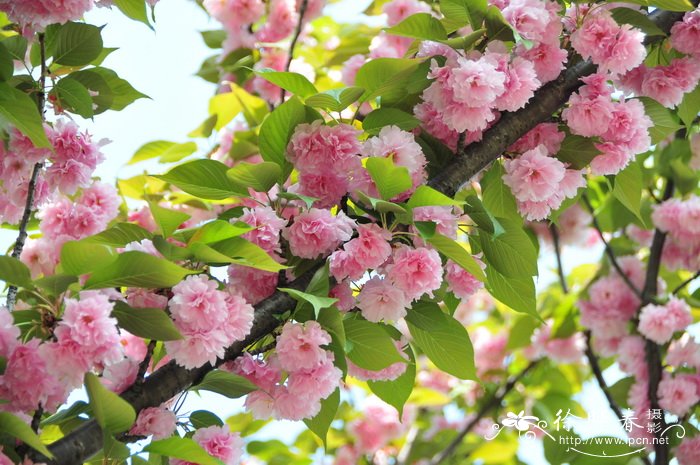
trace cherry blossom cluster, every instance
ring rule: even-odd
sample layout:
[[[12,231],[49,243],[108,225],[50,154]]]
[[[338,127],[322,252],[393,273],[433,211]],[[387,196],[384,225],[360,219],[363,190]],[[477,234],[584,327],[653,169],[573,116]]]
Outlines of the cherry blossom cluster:
[[[694,270],[700,268],[700,197],[693,195],[684,200],[674,198],[666,201],[656,206],[652,214],[653,223],[659,230],[668,233],[662,256],[662,263],[671,270],[684,269]]]
[[[0,221],[15,225],[20,221],[26,204],[27,194],[34,167],[37,163],[47,164],[48,168],[40,172],[35,182],[33,208],[45,203],[57,192],[67,195],[72,195],[80,188],[88,187],[91,183],[91,176],[97,166],[104,158],[97,143],[93,142],[91,136],[86,132],[81,132],[76,124],[67,120],[59,120],[53,126],[45,125],[45,131],[53,149],[36,148],[27,137],[15,129],[11,131],[7,149],[3,144],[0,148]]]
[[[176,326],[185,339],[165,342],[165,346],[168,353],[177,363],[187,368],[195,368],[208,362],[214,364],[217,358],[223,358],[225,351],[233,342],[243,340],[248,334],[252,326],[254,313],[254,308],[240,296],[229,292],[218,290],[218,283],[204,275],[187,276],[187,278],[172,288],[172,297],[167,304]]]
[[[273,416],[278,419],[297,420],[314,417],[321,409],[321,401],[329,396],[338,388],[342,373],[334,364],[334,354],[323,347],[331,343],[331,336],[315,321],[308,321],[304,324],[288,322],[283,326],[281,334],[277,337],[276,354],[272,355],[265,361],[246,354],[224,367],[252,381],[259,389],[248,394],[245,405],[255,418],[267,419]],[[286,372],[286,385],[281,376]]]
[[[244,442],[239,433],[230,431],[228,425],[222,426],[211,426],[204,428],[200,428],[193,434],[192,439],[201,446],[203,450],[226,465],[239,465],[244,447]],[[196,463],[177,459],[170,459],[170,465],[196,465]]]

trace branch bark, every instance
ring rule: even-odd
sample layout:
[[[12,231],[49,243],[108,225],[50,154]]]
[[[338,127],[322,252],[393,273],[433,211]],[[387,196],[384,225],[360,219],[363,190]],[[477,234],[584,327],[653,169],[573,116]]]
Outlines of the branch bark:
[[[558,79],[546,85],[535,93],[531,103],[517,112],[503,114],[499,122],[484,133],[482,141],[465,147],[442,172],[427,184],[448,196],[453,196],[463,184],[501,155],[505,149],[537,124],[548,119],[565,104],[571,94],[581,85],[579,79],[595,72],[596,67],[589,62],[581,62],[564,71]],[[155,372],[140,385],[134,386],[123,393],[122,397],[131,403],[137,412],[144,408],[158,405],[201,381],[206,374],[225,361],[234,359],[242,354],[246,347],[274,330],[280,324],[276,317],[295,306],[297,302],[284,293],[278,291],[256,306],[256,316],[253,329],[246,340],[235,344],[227,350],[225,358],[217,362],[216,366],[206,365],[196,369],[188,370],[171,362]],[[44,462],[50,465],[70,465],[81,463],[99,451],[102,445],[102,431],[95,421],[91,420],[61,439],[50,445],[49,449],[55,457],[51,460],[34,453],[34,462]],[[667,32],[673,23],[681,18],[683,14],[658,10],[649,16]],[[313,274],[313,269],[287,286],[300,290],[305,289]]]

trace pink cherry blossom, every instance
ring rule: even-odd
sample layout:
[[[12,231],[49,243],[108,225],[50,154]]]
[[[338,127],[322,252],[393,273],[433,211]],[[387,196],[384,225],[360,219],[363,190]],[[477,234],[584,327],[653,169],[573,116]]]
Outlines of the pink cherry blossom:
[[[277,338],[277,350],[280,366],[284,369],[291,372],[302,370],[311,370],[324,363],[328,359],[328,354],[321,346],[331,343],[331,337],[316,321],[309,321],[304,324],[287,322],[283,327],[282,332]]]
[[[467,299],[484,287],[484,283],[459,265],[448,259],[445,269],[445,278],[448,284],[448,290],[452,292],[460,299]],[[481,260],[475,257],[475,261],[484,269],[485,265]]]
[[[191,275],[176,285],[172,289],[173,296],[170,300],[169,305],[170,312],[176,321],[187,326],[192,329],[205,330],[218,326],[227,313],[226,293],[218,290],[217,282],[210,279],[205,275]]]
[[[287,387],[290,394],[299,398],[306,398],[315,400],[324,399],[334,392],[338,386],[343,373],[333,363],[333,356],[331,353],[318,365],[311,369],[296,370],[290,373],[287,382]]]
[[[232,362],[225,364],[223,368],[243,376],[264,390],[271,391],[281,378],[281,371],[276,358],[271,358],[267,360],[263,360],[255,357],[246,352],[243,356],[237,358]]]
[[[135,423],[130,430],[128,434],[143,436],[153,436],[154,440],[164,439],[170,436],[175,432],[176,426],[176,417],[173,411],[162,407],[152,407],[146,408],[140,411]]]
[[[567,51],[560,47],[558,43],[540,43],[531,48],[526,47],[522,44],[518,44],[515,49],[518,56],[528,60],[533,64],[537,77],[542,84],[549,82],[557,78],[564,68],[564,64],[567,60]]]
[[[562,117],[567,123],[572,133],[588,137],[601,135],[605,133],[611,121],[614,108],[613,104],[608,97],[600,96],[593,98],[586,98],[576,93],[571,95],[569,102],[569,107],[564,109],[562,113]]]
[[[293,224],[283,231],[283,236],[289,243],[290,248],[294,255],[304,258],[315,258],[321,255],[328,255],[342,243],[350,239],[353,231],[354,222],[341,211],[335,217],[327,210],[312,208],[308,211],[302,213],[295,217]]]
[[[277,287],[279,277],[277,273],[256,269],[235,264],[231,264],[228,269],[228,288],[229,292],[239,294],[251,304],[256,304],[274,293]]]
[[[363,316],[368,320],[374,322],[378,322],[382,320],[391,321],[395,321],[405,316],[410,302],[404,291],[397,287],[387,280],[374,276],[363,285],[362,289],[357,297],[357,306],[361,311]]]
[[[322,173],[331,168],[335,171],[347,171],[355,169],[360,160],[357,156],[360,152],[361,147],[358,139],[359,131],[348,124],[340,124],[332,127],[323,124],[322,120],[317,120],[310,124],[297,125],[287,148],[287,157],[295,166],[299,170],[303,172]]]
[[[396,287],[404,292],[409,301],[420,297],[425,293],[432,297],[432,292],[440,287],[442,280],[442,263],[439,255],[435,250],[419,247],[415,249],[402,245],[394,250],[392,258],[393,262],[386,267],[387,277]]]
[[[672,298],[665,306],[650,304],[642,308],[639,318],[639,331],[647,338],[659,344],[663,344],[669,341],[675,332],[684,329],[693,322],[688,305],[683,301],[678,299]]]
[[[68,21],[80,19],[94,4],[93,0],[26,0],[21,1],[9,0],[0,0],[0,11],[6,12],[10,20],[25,26],[41,29],[50,24],[55,23],[64,23]]]
[[[239,220],[246,223],[255,228],[255,229],[244,234],[243,237],[262,248],[268,253],[281,252],[279,241],[281,229],[287,224],[285,220],[278,217],[275,211],[268,206],[260,206],[251,209],[245,208]]]
[[[19,342],[18,339],[20,335],[20,330],[14,323],[12,315],[7,308],[8,307],[0,306],[0,356],[7,358],[12,352]]]
[[[515,159],[507,161],[505,165],[506,174],[502,177],[505,183],[511,188],[516,198],[521,201],[541,201],[546,200],[555,194],[565,174],[565,166],[555,158],[547,156],[546,149],[542,146],[538,146]]]
[[[696,54],[700,53],[700,9],[695,9],[684,14],[682,21],[677,22],[672,26],[671,31],[670,40],[673,47],[681,53],[692,54]]]
[[[693,337],[686,333],[681,338],[672,341],[668,349],[666,356],[666,362],[670,365],[676,367],[688,366],[691,367],[700,367],[700,344],[697,343]]]
[[[198,429],[194,434],[192,438],[210,455],[221,460],[226,465],[239,465],[243,450],[244,444],[239,432],[231,433],[227,424],[223,426],[213,426]]]
[[[693,465],[700,462],[700,435],[692,438],[688,437],[682,440],[680,444],[675,451],[675,456],[679,463],[679,465]]]
[[[354,308],[355,304],[355,299],[351,288],[349,282],[345,281],[342,281],[331,289],[329,293],[329,297],[336,298],[339,300],[336,303],[337,308],[341,311],[346,312]]]
[[[429,5],[421,1],[413,0],[393,0],[382,5],[382,10],[387,16],[387,22],[388,26],[394,26],[413,14],[422,13],[430,13],[431,9]]]
[[[700,401],[700,397],[697,392],[696,383],[683,375],[678,375],[673,377],[666,373],[658,386],[659,406],[675,415],[681,417],[686,414],[693,405]]]

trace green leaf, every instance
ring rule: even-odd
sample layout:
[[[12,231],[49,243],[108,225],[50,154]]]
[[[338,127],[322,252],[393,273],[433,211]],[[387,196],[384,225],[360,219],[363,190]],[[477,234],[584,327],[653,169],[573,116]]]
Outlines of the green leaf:
[[[133,308],[123,302],[116,301],[112,314],[117,320],[120,327],[137,336],[144,338],[153,340],[166,341],[178,340],[183,338],[168,315],[164,310],[156,308]]]
[[[332,335],[339,342],[341,350],[345,346],[346,338],[343,323],[343,318],[341,313],[334,305],[320,311],[317,317],[318,323]]]
[[[53,458],[53,454],[48,450],[37,435],[25,421],[7,412],[0,412],[0,431],[8,434],[20,440],[44,455],[49,458]]]
[[[638,28],[648,36],[666,36],[667,34],[662,30],[645,14],[630,8],[622,7],[620,8],[615,8],[611,10],[612,15],[618,24],[628,24]]]
[[[398,362],[406,362],[398,352],[390,335],[378,324],[357,318],[351,318],[344,321],[344,325],[347,344],[347,355],[349,359],[359,367],[375,371],[380,370]]]
[[[5,281],[6,283],[25,288],[31,288],[33,287],[31,275],[30,271],[26,265],[19,260],[8,255],[0,256],[0,280]]]
[[[312,418],[303,420],[304,422],[309,429],[322,441],[325,447],[327,447],[327,433],[336,415],[340,402],[340,392],[337,388],[329,397],[321,401],[321,409],[317,415]]]
[[[53,274],[55,275],[46,276],[34,281],[34,284],[39,288],[45,291],[50,296],[56,297],[65,292],[71,284],[78,282],[78,278],[75,276],[60,274]]]
[[[2,44],[8,51],[14,59],[19,61],[24,62],[26,58],[26,53],[28,45],[27,39],[20,34],[8,37],[2,40]]]
[[[260,247],[240,237],[233,237],[231,238],[213,243],[207,246],[203,244],[193,244],[192,247],[196,256],[198,252],[195,247],[196,246],[209,248],[221,254],[229,259],[226,263],[233,263],[266,271],[277,272],[288,267],[277,262]]]
[[[403,407],[410,396],[414,388],[416,373],[415,356],[411,347],[407,344],[403,351],[409,358],[405,372],[400,376],[394,380],[388,381],[368,381],[367,383],[371,391],[378,397],[387,403],[395,407],[399,413],[399,418],[401,418],[403,411]]]
[[[670,135],[676,132],[681,126],[677,117],[670,110],[651,98],[645,97],[639,97],[639,100],[644,104],[645,112],[653,122],[653,126],[648,129],[652,140],[652,144],[656,144],[665,139]]]
[[[481,267],[469,252],[452,239],[439,233],[437,233],[425,240],[438,250],[441,254],[450,259],[471,274],[480,281],[485,281],[486,277]]]
[[[444,15],[443,23],[448,31],[449,32],[455,31],[467,25],[470,21],[469,8],[468,10],[467,0],[440,0],[439,2],[440,12]]]
[[[227,221],[219,220],[214,220],[204,224],[195,231],[189,239],[187,243],[192,244],[196,242],[207,243],[212,243],[239,236],[254,229],[250,226],[242,222],[239,222],[234,225]]]
[[[213,413],[209,411],[203,410],[196,410],[189,415],[189,419],[192,424],[196,429],[205,428],[211,426],[223,426],[223,422],[218,416]]]
[[[615,176],[614,181],[613,195],[618,200],[641,221],[644,223],[641,213],[641,201],[643,185],[643,179],[641,169],[638,163],[632,162],[622,171]]]
[[[267,114],[269,113],[267,103],[259,97],[253,95],[234,83],[230,83],[231,92],[238,101],[242,109],[243,115],[250,127],[259,126],[262,122]]]
[[[515,37],[511,25],[507,22],[498,8],[494,6],[489,6],[485,15],[485,24],[487,31],[487,35],[490,41],[495,40],[500,40],[506,42],[515,42]]]
[[[282,175],[282,170],[279,165],[273,162],[263,162],[254,164],[245,162],[240,162],[226,172],[230,181],[242,192],[247,193],[249,187],[258,192],[267,192],[275,185]]]
[[[384,200],[389,200],[401,193],[405,192],[412,187],[412,180],[407,168],[403,166],[399,166],[395,165],[391,157],[386,158],[382,157],[369,157],[366,162],[366,168],[375,183],[378,190]]]
[[[305,103],[311,107],[320,108],[336,112],[340,112],[359,99],[364,93],[364,89],[360,87],[356,87],[349,87],[329,90],[310,96],[305,99]]]
[[[247,379],[243,377],[226,371],[219,370],[215,370],[208,373],[201,382],[193,387],[193,389],[200,390],[205,390],[217,393],[225,396],[229,398],[239,398],[249,393],[258,389],[258,387]]]
[[[439,369],[461,379],[476,379],[473,348],[468,334],[464,326],[451,316],[441,311],[436,303],[419,301],[407,313],[406,320],[410,332],[415,343]]]
[[[387,58],[378,58],[365,63],[358,71],[356,75],[355,84],[366,90],[360,101],[366,101],[379,96],[383,98],[389,98],[403,95],[405,91],[405,87],[412,73],[417,69],[421,62],[417,60],[409,59]]]
[[[13,57],[11,53],[5,45],[3,40],[0,43],[0,81],[6,81],[12,78],[14,71],[14,66]]]
[[[83,289],[94,289],[120,287],[157,288],[170,288],[184,279],[187,275],[196,273],[196,271],[183,268],[169,261],[138,251],[129,251],[118,255],[117,259],[107,266],[94,271],[86,282]]]
[[[150,28],[153,29],[148,18],[146,6],[146,2],[143,0],[113,0],[114,5],[118,7],[121,12],[126,16],[136,21],[142,22]]]
[[[53,90],[59,101],[62,107],[71,112],[79,115],[86,119],[91,118],[94,114],[92,105],[93,101],[88,89],[80,82],[68,76],[58,81]]]
[[[37,148],[51,148],[51,145],[45,133],[41,117],[34,101],[25,93],[3,82],[0,82],[0,117],[14,125],[19,131],[28,137]]]
[[[394,125],[403,130],[409,131],[419,126],[421,122],[412,115],[396,108],[385,107],[374,110],[367,114],[362,124],[363,128],[368,134],[375,135],[379,133],[384,126]]]
[[[275,163],[279,165],[283,172],[283,177],[288,176],[292,169],[291,165],[287,160],[285,155],[288,143],[297,125],[303,123],[306,118],[306,112],[303,104],[296,97],[292,97],[269,114],[263,122],[260,128],[259,143],[261,157],[266,161]],[[286,179],[280,179],[281,183]]]
[[[174,436],[169,438],[150,442],[142,451],[156,454],[202,465],[224,465],[222,461],[209,455],[197,442],[190,438],[182,438],[178,436]]]
[[[688,129],[690,127],[700,111],[700,84],[694,90],[686,94],[678,107],[678,115]]]
[[[441,41],[447,39],[447,33],[444,27],[440,21],[428,13],[418,13],[409,16],[398,24],[392,27],[385,29],[387,33],[394,35],[424,40]]]
[[[99,114],[111,108],[115,98],[112,88],[104,77],[99,73],[94,70],[96,68],[91,68],[85,70],[77,71],[70,74],[70,78],[76,80],[86,87],[90,93],[93,104],[93,114]]]
[[[96,269],[104,267],[117,258],[112,249],[103,244],[86,241],[68,241],[63,246],[60,254],[61,260],[60,262],[63,269],[66,273],[77,276],[88,273]]]
[[[468,215],[476,224],[478,228],[496,237],[503,234],[506,231],[498,220],[490,211],[486,209],[484,205],[479,198],[474,195],[468,195],[465,199],[465,203],[464,210]],[[518,213],[517,218],[519,219],[515,221],[517,223],[521,218]]]
[[[211,134],[216,124],[217,120],[217,115],[211,115],[198,127],[189,133],[188,132],[188,137],[194,138],[201,137],[209,137]]]
[[[318,93],[318,91],[314,85],[304,76],[298,73],[285,71],[277,71],[270,69],[262,69],[254,72],[255,74],[271,83],[276,85],[296,95],[301,98],[305,98]]]
[[[129,82],[119,77],[113,70],[101,67],[96,67],[86,71],[93,72],[102,77],[109,87],[113,97],[111,102],[109,108],[116,111],[120,111],[138,99],[145,98],[151,98],[146,95],[134,89]]]
[[[83,242],[88,242],[104,244],[114,247],[123,247],[132,242],[139,242],[145,239],[150,239],[154,236],[150,232],[135,224],[129,223],[118,223],[113,226],[98,234],[82,239]]]
[[[485,174],[480,182],[482,189],[483,206],[494,216],[520,220],[520,214],[518,213],[516,201],[510,189],[503,181],[504,169],[500,162],[495,162],[489,170]]]
[[[486,272],[487,278],[486,287],[490,294],[495,298],[515,311],[528,314],[538,319],[540,319],[536,309],[536,298],[534,280],[530,277],[525,276],[515,277],[507,277],[498,272],[493,266],[487,266]]]
[[[88,64],[99,56],[103,47],[103,43],[101,35],[101,29],[93,25],[83,23],[69,22],[59,28],[55,41],[54,62],[60,64],[70,66],[82,66]]]
[[[330,307],[335,304],[338,300],[337,298],[319,296],[289,288],[278,288],[279,290],[288,294],[297,300],[307,302],[313,306],[316,318],[318,318],[321,310],[322,309]]]
[[[509,219],[499,218],[499,222],[505,229],[504,233],[497,236],[492,236],[485,234],[479,234],[480,244],[485,255],[486,262],[505,276],[514,278],[534,276],[538,274],[537,265],[538,252],[532,241],[519,223]]]
[[[693,4],[688,0],[649,0],[648,3],[651,6],[657,7],[664,10],[671,11],[684,12],[693,10],[695,8]]]
[[[154,177],[175,185],[177,187],[190,194],[203,199],[221,200],[240,195],[240,188],[230,180],[227,174],[229,167],[222,163],[214,160],[206,159],[195,160],[176,166],[164,175],[155,175]]]
[[[407,204],[409,208],[413,208],[425,206],[462,206],[463,202],[457,201],[426,185],[420,185],[412,195]]]
[[[205,43],[209,48],[216,49],[222,48],[224,39],[225,40],[227,36],[227,32],[221,29],[219,30],[199,31]]]
[[[576,135],[567,135],[563,141],[560,150],[555,156],[564,163],[568,163],[570,169],[584,169],[591,161],[591,160],[601,153],[595,146],[593,139]]]
[[[185,222],[192,217],[188,214],[182,212],[161,207],[154,202],[149,202],[149,209],[161,233],[165,237],[169,237]]]
[[[149,159],[160,157],[160,163],[176,162],[194,153],[197,149],[197,145],[193,142],[179,143],[162,140],[159,140],[147,143],[140,147],[128,162],[129,165]]]
[[[101,384],[98,377],[89,371],[85,376],[85,386],[95,418],[100,426],[110,432],[117,433],[128,430],[134,422],[136,418],[136,413],[131,405],[117,394],[111,391]]]

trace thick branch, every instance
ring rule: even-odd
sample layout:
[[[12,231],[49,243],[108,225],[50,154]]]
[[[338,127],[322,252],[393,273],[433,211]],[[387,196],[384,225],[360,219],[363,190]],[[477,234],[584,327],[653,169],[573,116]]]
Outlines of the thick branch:
[[[582,85],[580,78],[595,73],[597,67],[588,61],[578,63],[567,69],[554,81],[547,84],[537,91],[528,105],[515,112],[503,112],[497,124],[485,131],[482,141],[468,145],[437,177],[430,181],[429,185],[449,196],[453,196],[461,186],[499,157],[510,145],[538,124],[547,120],[567,102],[570,95]],[[668,32],[673,24],[683,17],[683,13],[656,10],[648,17],[663,30]]]
[[[496,393],[483,404],[477,413],[462,429],[449,445],[432,459],[428,465],[437,465],[441,463],[453,454],[457,448],[467,435],[478,423],[482,419],[493,409],[499,407],[507,395],[525,375],[537,365],[539,361],[533,361],[528,365],[519,373],[508,380],[508,381],[498,393]]]
[[[555,81],[546,85],[535,94],[531,104],[514,113],[504,113],[499,122],[485,133],[481,142],[468,145],[443,172],[429,182],[430,186],[449,196],[454,195],[461,186],[503,153],[505,149],[537,124],[546,120],[566,103],[568,98],[580,85],[579,79],[594,72],[596,67],[588,62],[582,62],[567,70]],[[129,389],[121,395],[131,403],[137,411],[150,406],[156,406],[200,381],[206,373],[215,368],[209,365],[188,371],[171,362],[147,378],[144,383]],[[81,463],[101,449],[102,433],[95,420],[86,423],[49,447],[56,459],[51,460],[38,456],[36,461],[45,462],[50,465],[70,465]],[[256,317],[252,333],[245,341],[233,345],[226,353],[225,360],[231,360],[241,355],[247,346],[273,331],[279,325],[276,316],[292,309],[296,303],[291,297],[279,291],[256,306]],[[682,13],[658,11],[649,16],[667,31],[673,23],[682,17]],[[288,286],[301,290],[305,289],[314,272],[309,271]],[[295,33],[292,46],[297,42],[299,33]],[[290,46],[290,58],[294,50]],[[300,10],[300,19],[304,12]]]
[[[652,302],[657,292],[657,284],[661,261],[662,253],[667,233],[655,229],[647,265],[647,269],[640,308]],[[658,344],[647,339],[645,347],[646,360],[649,374],[648,381],[648,395],[651,409],[660,409],[658,395],[658,387],[662,377],[663,371],[660,348]],[[655,453],[654,465],[668,465],[670,459],[668,444],[660,440],[654,445]],[[663,201],[667,200],[672,197],[674,189],[673,181],[669,179],[664,190]],[[655,434],[656,438],[661,439],[661,432],[665,430],[666,424],[663,415],[659,421],[661,427]]]

